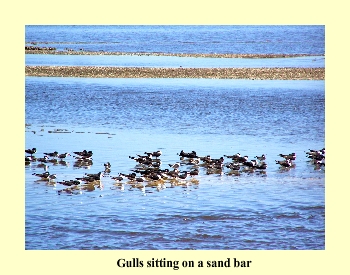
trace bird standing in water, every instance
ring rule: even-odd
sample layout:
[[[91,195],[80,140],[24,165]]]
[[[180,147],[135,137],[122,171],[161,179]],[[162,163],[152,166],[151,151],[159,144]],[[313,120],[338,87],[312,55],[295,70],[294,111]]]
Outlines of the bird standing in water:
[[[33,149],[26,149],[25,152],[31,155],[31,156],[36,153],[37,149],[35,148],[31,148]]]

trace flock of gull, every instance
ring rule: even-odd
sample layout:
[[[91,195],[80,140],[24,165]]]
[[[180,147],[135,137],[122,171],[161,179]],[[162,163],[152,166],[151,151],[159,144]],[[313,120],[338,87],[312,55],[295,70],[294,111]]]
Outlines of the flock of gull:
[[[59,154],[57,151],[50,153],[44,153],[43,157],[38,158],[34,155],[37,153],[37,148],[25,149],[25,165],[31,165],[34,163],[39,167],[45,168],[45,172],[31,174],[39,178],[38,181],[45,181],[51,184],[58,184],[68,187],[58,191],[59,195],[63,192],[68,194],[81,193],[84,191],[92,191],[96,188],[103,188],[102,178],[109,177],[114,183],[114,185],[122,189],[126,183],[131,187],[142,189],[149,187],[163,188],[165,183],[169,183],[171,187],[178,185],[198,184],[199,182],[195,177],[201,173],[208,175],[213,174],[219,174],[234,175],[238,176],[242,173],[258,173],[266,176],[267,163],[265,154],[257,156],[250,160],[248,156],[243,156],[239,153],[232,155],[225,155],[219,158],[213,158],[209,155],[203,156],[198,156],[196,151],[186,152],[182,151],[178,153],[179,161],[171,164],[167,164],[166,168],[161,168],[162,163],[160,158],[162,154],[160,150],[153,152],[145,152],[141,155],[129,156],[129,159],[135,162],[135,166],[129,174],[121,173],[114,176],[110,174],[111,170],[111,166],[110,162],[104,163],[104,170],[97,173],[85,173],[82,177],[78,177],[68,180],[56,181],[58,175],[47,172],[48,164],[59,165],[67,165],[66,158],[71,155],[75,160],[73,166],[79,168],[89,168],[93,163],[93,152],[85,150],[68,153]],[[320,150],[310,150],[306,152],[306,157],[310,159],[310,163],[318,170],[325,166],[325,147]],[[280,160],[275,160],[276,164],[282,169],[288,170],[295,168],[296,153],[279,154]]]

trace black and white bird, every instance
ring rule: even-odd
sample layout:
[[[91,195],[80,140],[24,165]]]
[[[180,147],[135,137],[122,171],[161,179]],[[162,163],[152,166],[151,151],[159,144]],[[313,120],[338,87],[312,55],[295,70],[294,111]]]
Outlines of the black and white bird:
[[[290,159],[285,159],[287,160],[276,160],[276,164],[278,164],[282,166],[283,167],[291,167],[292,165],[292,163]]]
[[[51,153],[42,153],[45,155],[51,157],[57,157],[59,155],[57,151],[55,151]]]
[[[69,153],[62,153],[64,154],[59,154],[57,157],[62,160],[63,159],[67,157],[67,156],[71,156],[70,155]]]
[[[256,156],[254,157],[260,161],[266,160],[266,158],[265,154],[260,155],[262,156]]]
[[[279,154],[279,156],[287,160],[289,159],[290,160],[295,160],[296,158],[296,153],[292,153],[290,154]]]
[[[180,167],[180,163],[178,162],[174,163],[176,164],[168,164],[170,167],[176,169]]]
[[[25,151],[26,153],[31,155],[31,156],[37,152],[37,150],[35,147],[31,149],[26,149]]]
[[[158,151],[152,152],[146,152],[144,153],[150,157],[152,157],[159,158],[162,154],[162,153],[159,149]]]

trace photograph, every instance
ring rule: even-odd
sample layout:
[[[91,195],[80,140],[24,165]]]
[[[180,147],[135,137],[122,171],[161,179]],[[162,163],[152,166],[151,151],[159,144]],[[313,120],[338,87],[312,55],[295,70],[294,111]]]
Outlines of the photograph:
[[[47,25],[25,24],[24,29],[25,50],[24,103],[25,107],[24,152],[25,159],[24,184],[24,250],[169,250],[182,251],[283,250],[324,251],[326,246],[325,205],[325,24],[278,25],[186,24]],[[148,261],[133,257],[116,258],[117,267],[164,267],[177,270],[179,262],[163,257],[150,256]],[[203,264],[206,268],[231,266],[249,267],[249,256],[239,261],[226,257],[219,261],[204,259]]]

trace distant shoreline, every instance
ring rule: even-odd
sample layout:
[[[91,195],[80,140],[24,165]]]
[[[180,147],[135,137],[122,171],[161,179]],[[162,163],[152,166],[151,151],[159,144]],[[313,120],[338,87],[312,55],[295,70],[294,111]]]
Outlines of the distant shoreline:
[[[196,78],[219,79],[243,79],[266,80],[325,80],[325,68],[161,68],[139,67],[111,67],[89,66],[25,66],[25,76],[48,77],[77,77],[100,78]]]
[[[26,46],[25,54],[35,54],[58,55],[115,55],[138,56],[173,56],[180,57],[215,58],[291,58],[295,57],[316,56],[325,56],[318,54],[231,54],[209,53],[177,53],[147,52],[118,52],[96,51],[87,51],[83,50],[83,49],[79,51],[73,50],[58,51],[53,48],[40,47],[30,46]]]

